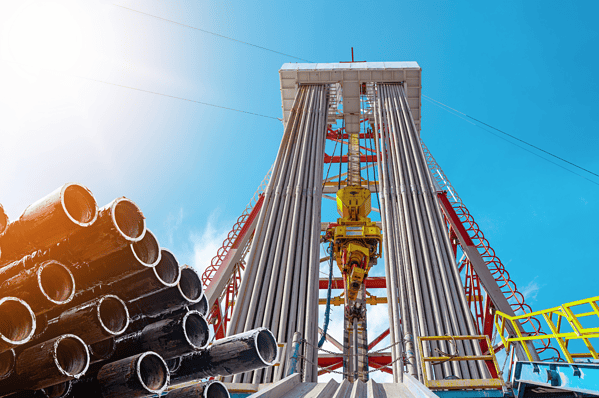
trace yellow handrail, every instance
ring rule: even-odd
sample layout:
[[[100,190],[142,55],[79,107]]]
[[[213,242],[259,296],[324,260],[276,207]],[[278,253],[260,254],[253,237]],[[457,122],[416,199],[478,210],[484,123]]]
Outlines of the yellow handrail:
[[[489,337],[485,335],[476,335],[472,336],[424,336],[418,337],[418,342],[422,368],[423,380],[426,387],[434,390],[439,389],[485,389],[489,388],[496,389],[501,389],[503,384],[503,379],[499,378],[481,379],[456,379],[434,380],[429,380],[426,368],[426,363],[431,362],[434,364],[447,361],[467,361],[476,360],[493,361],[497,374],[501,374],[495,355],[494,350],[490,349],[488,355],[477,355],[461,356],[455,355],[435,357],[424,356],[424,351],[423,342],[428,341],[451,340],[455,342],[457,340],[486,340],[487,347],[492,347]]]
[[[599,359],[599,355],[589,340],[595,338],[599,338],[599,327],[583,327],[581,323],[580,318],[595,316],[599,317],[599,296],[567,303],[557,307],[516,316],[510,316],[499,311],[496,311],[494,320],[496,329],[498,332],[507,351],[510,347],[510,343],[519,341],[529,360],[533,360],[530,352],[526,344],[522,344],[522,342],[544,339],[555,339],[568,362],[573,363],[575,358],[590,358]],[[533,336],[523,336],[517,326],[517,321],[537,316],[543,318],[547,324],[551,332],[550,334]],[[588,353],[570,353],[568,349],[568,344],[569,340],[578,340],[582,340],[589,351]],[[590,305],[593,310],[589,312],[575,313],[573,308],[581,306],[586,304]],[[508,332],[505,327],[507,321],[511,322],[516,332],[517,336],[509,336]],[[561,330],[564,325],[563,319],[566,319],[572,330],[571,332]],[[556,318],[554,323],[554,314]]]

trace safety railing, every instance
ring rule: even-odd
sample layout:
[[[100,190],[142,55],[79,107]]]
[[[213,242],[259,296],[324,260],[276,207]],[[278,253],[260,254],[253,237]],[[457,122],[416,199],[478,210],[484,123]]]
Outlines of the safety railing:
[[[489,354],[483,355],[470,355],[466,356],[452,355],[438,356],[432,357],[424,356],[424,347],[423,345],[425,341],[440,341],[442,340],[455,342],[457,340],[486,340],[488,348],[492,346],[489,337],[485,335],[475,335],[471,336],[424,336],[418,337],[419,349],[422,367],[423,384],[431,390],[446,389],[450,390],[461,389],[501,389],[503,385],[503,379],[499,377],[486,379],[454,379],[430,380],[426,368],[426,363],[438,364],[448,361],[474,361],[479,360],[492,362],[496,370],[497,374],[501,374],[494,351],[490,349]]]
[[[533,360],[526,344],[521,343],[525,341],[534,341],[542,339],[554,339],[559,346],[567,362],[574,363],[575,358],[588,358],[599,359],[599,355],[591,343],[591,339],[599,338],[599,326],[589,327],[588,324],[599,325],[599,296],[567,303],[557,307],[516,316],[509,316],[499,311],[496,312],[494,320],[496,328],[506,349],[510,350],[510,344],[516,342],[520,343],[529,360]],[[506,328],[507,322],[514,324],[520,320],[525,320],[531,317],[543,318],[552,333],[546,335],[532,336],[524,335],[515,327],[517,336],[510,336]],[[589,351],[584,353],[571,353],[568,347],[570,340],[581,340]],[[583,319],[587,326],[583,327]],[[566,330],[569,325],[571,331]]]

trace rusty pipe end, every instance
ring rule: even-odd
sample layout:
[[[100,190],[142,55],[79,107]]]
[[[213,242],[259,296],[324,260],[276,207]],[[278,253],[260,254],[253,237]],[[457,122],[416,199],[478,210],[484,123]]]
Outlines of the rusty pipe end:
[[[183,328],[185,337],[187,341],[194,349],[199,350],[207,347],[209,339],[209,325],[205,318],[197,311],[189,311],[184,315],[183,322]]]
[[[178,288],[181,294],[188,300],[190,304],[194,304],[200,302],[203,294],[203,288],[200,277],[196,271],[192,268],[188,266],[184,266],[181,270],[181,275],[180,280],[178,284]]]
[[[98,208],[95,200],[91,192],[84,186],[74,183],[67,183],[61,187],[60,198],[62,207],[67,217],[74,223],[82,227],[86,227],[94,223],[98,216]]]
[[[155,394],[161,394],[167,387],[170,380],[170,376],[167,364],[161,356],[151,351],[149,351],[144,353],[138,358],[136,367],[138,379],[143,387],[149,392]]]
[[[90,360],[89,352],[87,346],[82,339],[75,335],[71,334],[66,334],[59,337],[54,341],[53,352],[53,358],[59,372],[68,377],[74,378],[76,379],[82,376],[87,370],[89,366]]]
[[[203,394],[203,398],[230,398],[230,395],[226,387],[222,382],[214,380],[206,384]]]
[[[261,359],[265,366],[271,366],[275,363],[277,356],[277,352],[278,352],[276,339],[270,330],[266,328],[257,328],[254,337],[256,351]]]
[[[124,333],[129,325],[130,320],[128,308],[124,301],[114,295],[106,295],[99,299],[97,307],[97,316],[103,329],[109,334],[115,336]]]
[[[43,295],[51,302],[57,305],[65,304],[71,301],[75,294],[75,281],[72,273],[67,267],[55,260],[50,260],[41,264],[37,271],[37,276],[38,284]]]
[[[16,355],[14,349],[10,349],[0,354],[0,380],[6,379],[13,374],[15,366],[16,362]]]
[[[155,236],[151,231],[146,229],[144,236],[138,241],[130,244],[130,247],[136,260],[141,264],[149,268],[154,267],[158,264],[161,258],[161,252],[159,244]]]
[[[112,218],[112,222],[118,233],[125,239],[130,242],[138,242],[144,238],[146,231],[146,222],[142,212],[134,202],[124,197],[121,197],[114,200],[104,207],[110,208],[110,213]]]
[[[0,235],[2,234],[8,225],[9,223],[9,219],[2,205],[0,203]]]
[[[64,398],[68,396],[71,392],[72,388],[72,382],[69,380],[53,386],[48,387],[41,389],[42,396],[46,398]]]
[[[164,284],[165,287],[171,287],[176,286],[179,282],[181,275],[179,264],[176,258],[170,250],[162,248],[161,251],[161,257],[158,263],[154,268],[155,274],[159,281]]]
[[[190,310],[195,310],[199,312],[202,316],[207,317],[209,308],[208,307],[208,301],[207,297],[204,292],[201,297],[200,301],[194,304],[189,305],[188,308]]]
[[[0,299],[0,346],[4,345],[9,347],[19,345],[26,343],[31,339],[35,332],[36,326],[36,320],[35,315],[28,304],[24,301],[18,298],[12,297],[5,297]]]

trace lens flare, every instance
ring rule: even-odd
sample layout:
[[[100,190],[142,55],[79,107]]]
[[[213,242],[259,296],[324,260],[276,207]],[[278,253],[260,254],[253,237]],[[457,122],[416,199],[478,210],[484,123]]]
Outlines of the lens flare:
[[[83,44],[81,27],[73,11],[61,4],[49,1],[30,3],[15,14],[8,31],[8,52],[15,62],[39,68],[65,71],[73,67],[81,55]]]

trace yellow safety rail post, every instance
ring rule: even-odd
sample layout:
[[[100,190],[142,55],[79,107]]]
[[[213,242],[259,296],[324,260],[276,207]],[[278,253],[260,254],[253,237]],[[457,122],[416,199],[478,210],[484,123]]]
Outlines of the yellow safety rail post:
[[[533,361],[526,344],[522,342],[529,341],[547,339],[555,339],[568,363],[573,363],[575,358],[588,358],[599,359],[599,355],[591,343],[590,339],[599,338],[599,327],[582,327],[581,318],[595,316],[599,319],[599,296],[572,302],[561,305],[561,306],[517,316],[510,316],[499,311],[496,311],[494,320],[496,329],[498,331],[506,350],[510,350],[510,343],[517,342],[521,344],[529,360]],[[534,336],[523,336],[516,326],[515,329],[518,336],[510,336],[505,328],[506,322],[510,322],[515,326],[516,322],[531,317],[542,317],[547,324],[551,332],[550,334]],[[587,353],[570,353],[568,346],[569,340],[582,340],[589,352]],[[579,311],[581,305],[589,304],[593,311],[582,312],[577,314],[573,311],[576,306]],[[571,332],[561,330],[565,324],[564,319],[566,320],[568,325],[572,328]]]
[[[503,380],[501,377],[497,378],[483,379],[459,379],[437,380],[429,380],[426,369],[426,362],[463,361],[475,360],[492,361],[498,374],[501,374],[493,349],[489,349],[489,355],[455,356],[424,357],[423,341],[456,340],[486,340],[488,347],[492,347],[490,340],[487,335],[475,335],[473,336],[426,336],[418,337],[418,341],[421,361],[422,366],[423,382],[428,389],[446,389],[450,390],[461,389],[501,389],[503,385]]]

